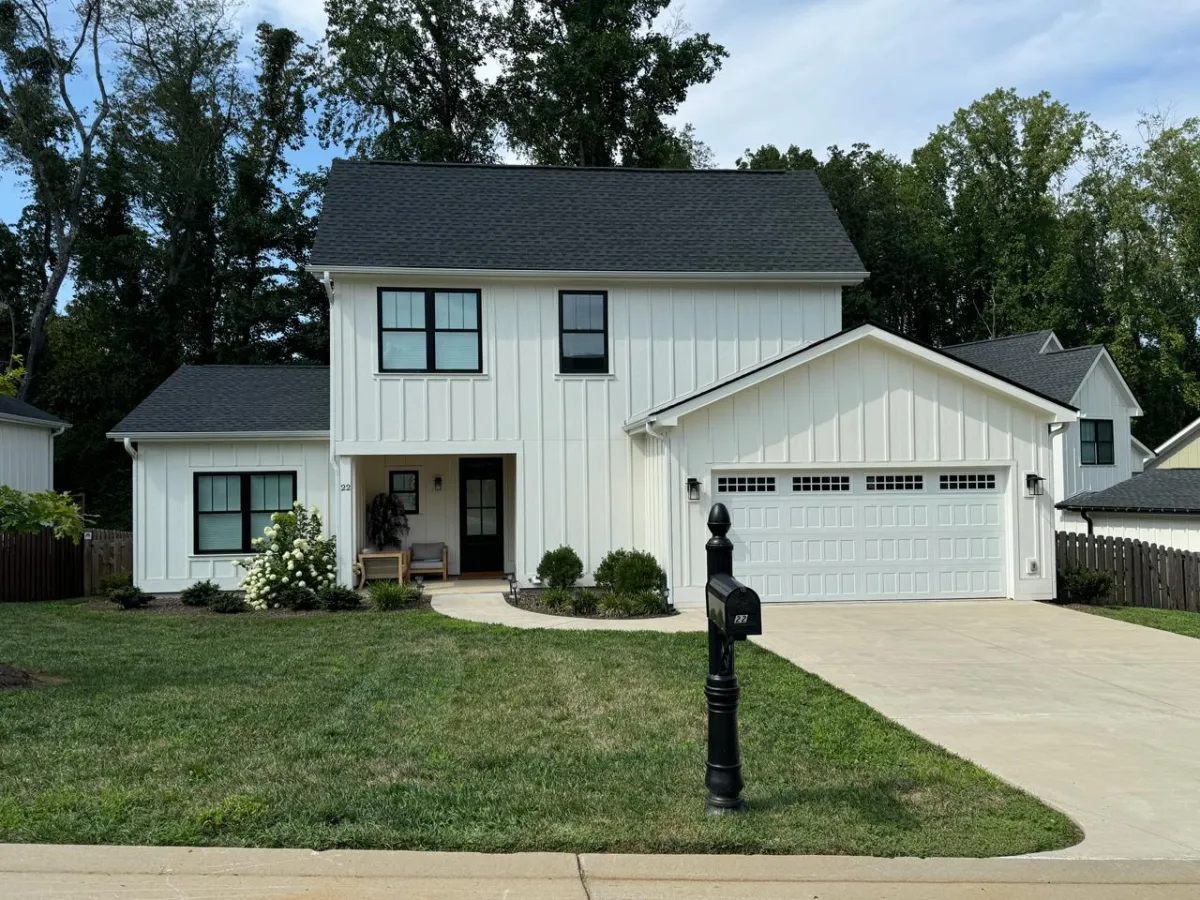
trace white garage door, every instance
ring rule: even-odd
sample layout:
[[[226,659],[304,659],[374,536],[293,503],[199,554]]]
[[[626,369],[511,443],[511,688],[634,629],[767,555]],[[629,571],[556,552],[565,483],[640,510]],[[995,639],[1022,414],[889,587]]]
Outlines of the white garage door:
[[[838,472],[713,473],[714,500],[725,503],[731,514],[735,576],[752,586],[764,601],[1006,597],[1007,556],[1004,537],[1004,471],[915,470],[910,471]]]

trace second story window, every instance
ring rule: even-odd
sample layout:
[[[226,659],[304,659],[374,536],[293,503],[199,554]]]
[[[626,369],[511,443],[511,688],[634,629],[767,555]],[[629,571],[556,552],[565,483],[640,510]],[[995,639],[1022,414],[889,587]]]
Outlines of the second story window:
[[[1113,465],[1115,461],[1113,429],[1113,420],[1093,419],[1082,419],[1080,423],[1081,445],[1081,464],[1086,465]]]
[[[379,349],[379,371],[384,372],[481,373],[481,296],[478,290],[443,291],[437,290],[380,289],[378,293]]]
[[[560,331],[560,374],[609,374],[607,315],[607,292],[601,291],[585,292],[561,291],[559,295]]]

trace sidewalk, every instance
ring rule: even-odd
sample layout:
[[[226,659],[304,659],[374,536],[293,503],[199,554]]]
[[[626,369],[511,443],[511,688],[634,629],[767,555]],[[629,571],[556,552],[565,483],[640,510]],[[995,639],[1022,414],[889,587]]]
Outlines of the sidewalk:
[[[1200,896],[1200,861],[882,859],[843,857],[640,856],[539,853],[500,855],[387,851],[334,851],[22,845],[0,845],[0,896],[7,900],[168,900],[255,900],[259,898],[451,900],[673,900],[720,897],[747,900],[951,900],[966,897],[1011,900],[1188,900]]]

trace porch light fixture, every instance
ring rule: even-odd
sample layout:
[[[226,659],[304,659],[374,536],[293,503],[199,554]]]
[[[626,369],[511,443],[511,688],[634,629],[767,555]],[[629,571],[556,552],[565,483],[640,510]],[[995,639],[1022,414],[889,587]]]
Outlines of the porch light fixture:
[[[1028,496],[1042,496],[1045,492],[1045,483],[1046,479],[1034,473],[1026,473],[1025,480],[1026,491]]]
[[[695,502],[700,500],[700,494],[701,484],[700,480],[694,477],[689,477],[686,481],[687,494],[689,502]]]
[[[441,491],[443,487],[443,477],[439,475],[434,477],[433,483],[435,491]]]

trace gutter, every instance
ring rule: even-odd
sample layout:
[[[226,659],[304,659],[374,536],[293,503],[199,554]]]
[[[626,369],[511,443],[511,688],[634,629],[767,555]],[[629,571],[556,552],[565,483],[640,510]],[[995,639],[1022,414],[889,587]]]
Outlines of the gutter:
[[[124,440],[185,441],[198,442],[220,440],[328,440],[329,430],[319,431],[258,431],[224,432],[111,432],[106,434],[107,438],[114,440]]]
[[[0,421],[13,423],[13,424],[37,426],[54,430],[54,436],[57,436],[67,429],[71,427],[70,423],[65,423],[57,420],[53,421],[39,418],[30,417],[7,414],[0,414]]]
[[[335,275],[369,276],[373,275],[446,277],[461,280],[465,278],[530,279],[555,279],[655,281],[718,281],[722,282],[751,281],[819,283],[850,286],[859,284],[870,275],[865,271],[807,272],[803,271],[779,272],[697,272],[530,269],[505,269],[426,267],[339,266],[310,262],[305,268],[312,274],[322,273],[321,279]]]

